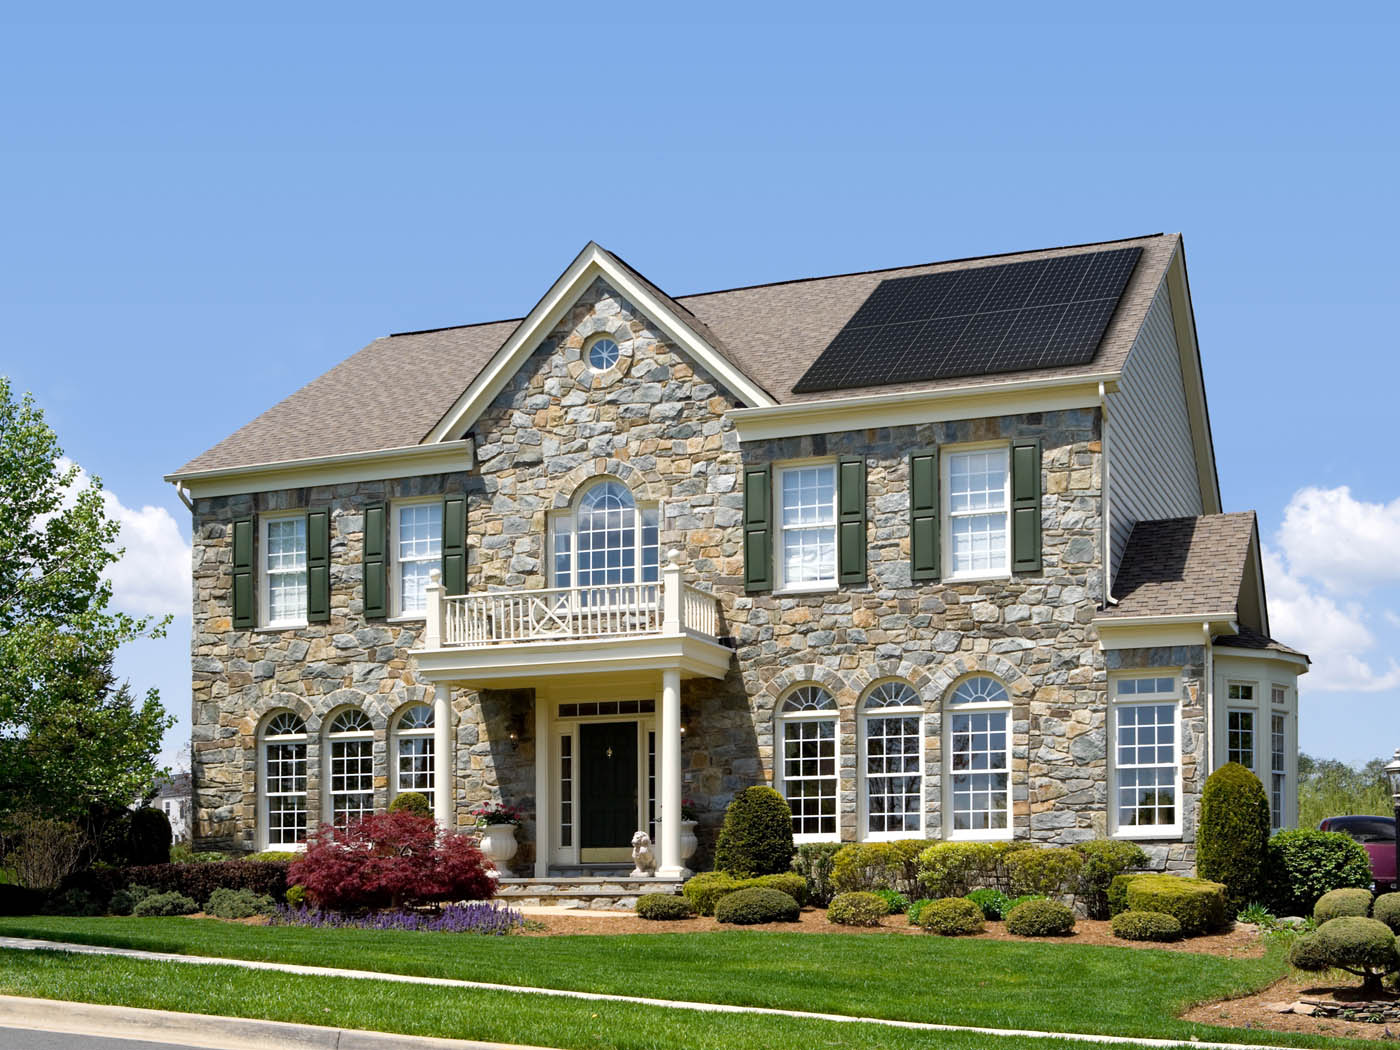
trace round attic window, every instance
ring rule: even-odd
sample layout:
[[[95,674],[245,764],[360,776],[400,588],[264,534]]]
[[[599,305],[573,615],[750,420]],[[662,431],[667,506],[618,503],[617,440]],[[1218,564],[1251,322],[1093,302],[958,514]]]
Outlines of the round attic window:
[[[589,346],[587,353],[587,359],[590,367],[596,372],[605,372],[617,365],[620,355],[620,351],[617,343],[609,337],[600,337]]]

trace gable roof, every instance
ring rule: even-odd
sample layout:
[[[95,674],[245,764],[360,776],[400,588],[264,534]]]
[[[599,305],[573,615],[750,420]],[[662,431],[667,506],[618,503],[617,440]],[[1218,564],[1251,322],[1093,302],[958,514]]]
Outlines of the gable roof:
[[[490,395],[489,373],[532,349],[528,340],[555,310],[550,300],[586,256],[654,305],[658,322],[674,321],[671,330],[716,356],[715,365],[751,393],[746,404],[790,404],[867,394],[1005,384],[1024,378],[1073,379],[1120,372],[1170,262],[1179,249],[1180,235],[1159,235],[747,287],[676,297],[669,296],[615,255],[591,243],[525,318],[400,334],[378,339],[285,399],[169,476],[174,480],[192,473],[401,448],[452,435],[452,422],[470,417],[468,392]],[[801,395],[791,389],[882,279],[1098,251],[1106,245],[1142,247],[1142,255],[1093,359],[1083,365]]]
[[[1101,612],[1101,618],[1235,614],[1241,602],[1241,593],[1252,547],[1256,541],[1256,519],[1253,511],[1136,522],[1130,534],[1114,584],[1115,604]]]

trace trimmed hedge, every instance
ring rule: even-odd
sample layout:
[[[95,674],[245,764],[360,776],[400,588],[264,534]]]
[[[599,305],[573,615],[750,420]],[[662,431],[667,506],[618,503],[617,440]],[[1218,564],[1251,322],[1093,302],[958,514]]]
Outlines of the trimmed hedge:
[[[1113,881],[1126,872],[1146,866],[1150,859],[1137,843],[1122,840],[1100,839],[1077,844],[1072,847],[1083,859],[1078,896],[1083,903],[1088,917],[1098,919],[1108,919],[1112,913],[1108,895]]]
[[[68,889],[58,891],[45,900],[42,910],[44,914],[53,915],[87,917],[105,914],[106,908],[100,899],[90,892],[80,889]]]
[[[834,857],[830,881],[837,892],[854,892],[887,889],[902,891],[914,889],[918,882],[918,857],[928,846],[926,840],[901,840],[889,842],[854,843],[843,845]]]
[[[1084,861],[1079,853],[1069,848],[1048,847],[1044,848],[1023,848],[1007,854],[1003,859],[1013,895],[1035,894],[1047,897],[1057,897],[1072,892],[1077,885]]]
[[[150,887],[157,892],[174,892],[186,895],[201,903],[205,902],[216,889],[246,890],[278,899],[285,897],[288,863],[271,861],[228,861],[214,864],[199,863],[141,866],[122,869],[121,875],[127,885],[134,883]]]
[[[131,915],[136,905],[147,897],[152,895],[152,890],[148,887],[134,885],[114,892],[108,904],[108,910],[110,914],[120,916]]]
[[[802,876],[806,882],[808,902],[816,906],[826,906],[836,891],[831,881],[835,857],[844,847],[839,843],[807,843],[797,846],[791,866],[794,872]]]
[[[806,901],[806,882],[800,875],[791,872],[745,879],[739,879],[722,872],[711,872],[694,876],[683,885],[682,892],[697,915],[713,915],[718,902],[725,897],[740,890],[751,888],[767,888],[779,890],[794,898],[801,905]]]
[[[1331,890],[1342,888],[1367,888],[1373,883],[1369,857],[1364,847],[1344,833],[1302,829],[1276,833],[1269,841],[1267,863],[1269,894],[1275,913],[1281,915],[1309,915],[1321,896]]]
[[[653,893],[640,896],[635,906],[635,912],[642,919],[660,921],[688,919],[694,914],[689,903],[684,897],[671,894]]]
[[[929,846],[920,853],[917,863],[919,883],[935,898],[964,896],[973,889],[986,886],[993,878],[999,856],[991,843],[971,842],[945,842]]]
[[[1228,762],[1209,775],[1202,793],[1197,838],[1197,870],[1201,878],[1220,883],[1226,887],[1226,899],[1232,913],[1264,896],[1268,842],[1271,830],[1270,805],[1262,783],[1253,772],[1236,762]]]
[[[1179,921],[1171,915],[1158,912],[1129,910],[1120,912],[1111,918],[1110,927],[1114,936],[1126,940],[1163,942],[1179,940],[1184,932]]]
[[[1342,916],[1325,923],[1314,932],[1296,941],[1290,950],[1289,962],[1296,968],[1314,972],[1334,968],[1363,977],[1363,992],[1374,994],[1380,992],[1382,979],[1400,968],[1395,935],[1388,926],[1376,920],[1357,916]]]
[[[1320,925],[1338,917],[1366,917],[1370,914],[1372,903],[1372,895],[1368,889],[1349,888],[1329,891],[1320,898],[1314,908],[1313,915],[1316,922]]]
[[[420,792],[410,791],[397,794],[387,807],[388,812],[406,811],[421,816],[431,816],[431,806],[427,797]]]
[[[204,907],[205,913],[219,918],[230,919],[240,919],[258,915],[269,915],[274,913],[276,909],[273,899],[267,895],[257,894],[251,891],[230,889],[221,887],[213,891]]]
[[[1145,875],[1133,879],[1128,885],[1126,897],[1129,910],[1157,912],[1170,915],[1177,919],[1186,935],[1190,936],[1223,928],[1227,923],[1228,913],[1224,885],[1206,880],[1167,875]]]
[[[1393,892],[1380,895],[1375,901],[1372,910],[1372,917],[1384,923],[1395,932],[1400,933],[1400,893]]]
[[[188,915],[200,910],[198,904],[191,898],[177,892],[154,893],[135,904],[132,914],[138,917],[154,917]]]
[[[945,898],[930,902],[919,911],[917,924],[926,931],[945,936],[965,935],[981,932],[984,928],[984,915],[975,903],[965,898]]]
[[[879,926],[883,917],[889,913],[889,905],[876,893],[855,891],[837,895],[831,902],[827,911],[827,919],[833,923],[841,925],[874,927]]]
[[[1106,895],[1110,917],[1128,910],[1127,897],[1127,891],[1128,887],[1134,879],[1141,877],[1143,873],[1116,875],[1111,881]]]
[[[909,925],[918,925],[918,921],[923,909],[934,902],[931,898],[923,898],[910,902],[905,913]]]
[[[1073,910],[1062,902],[1048,899],[1027,900],[1010,909],[1006,918],[1007,931],[1017,936],[1034,937],[1066,936],[1072,933],[1076,922]]]
[[[794,898],[779,890],[758,886],[754,886],[731,893],[721,899],[715,908],[715,918],[718,923],[741,925],[753,925],[777,922],[796,922],[800,914],[800,906]]]
[[[770,787],[752,786],[739,792],[728,806],[716,845],[715,868],[739,878],[776,874],[789,871],[794,852],[791,809],[783,796]]]

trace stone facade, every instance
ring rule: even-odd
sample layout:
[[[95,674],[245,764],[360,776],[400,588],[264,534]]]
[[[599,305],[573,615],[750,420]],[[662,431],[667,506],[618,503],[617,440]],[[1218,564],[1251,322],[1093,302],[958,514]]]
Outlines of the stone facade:
[[[1106,758],[1108,672],[1091,620],[1103,601],[1102,438],[1097,411],[1073,410],[795,438],[741,447],[730,416],[734,398],[622,297],[597,282],[565,316],[472,427],[478,467],[464,474],[199,500],[195,509],[194,717],[198,841],[251,849],[256,808],[256,733],[267,712],[287,706],[309,723],[310,823],[319,820],[319,735],[326,716],[343,705],[362,706],[374,721],[376,790],[387,799],[387,725],[400,707],[431,696],[414,678],[411,655],[423,622],[367,621],[362,614],[362,509],[368,500],[465,491],[468,496],[468,591],[545,587],[550,523],[591,479],[611,476],[629,487],[639,504],[659,508],[660,550],[679,550],[688,581],[717,595],[722,634],[736,650],[727,678],[686,680],[683,690],[685,791],[699,811],[702,867],[729,798],[744,785],[773,782],[776,712],[789,689],[812,682],[826,687],[839,704],[841,838],[857,838],[857,707],[868,688],[889,677],[906,680],[925,708],[925,834],[935,838],[943,828],[943,703],[957,680],[976,671],[996,675],[1012,694],[1013,820],[1017,837],[1061,843],[1105,835],[1109,800]],[[914,448],[1037,437],[1043,450],[1042,568],[1037,574],[993,581],[912,583],[909,570],[908,452]],[[743,585],[743,467],[839,454],[860,456],[866,464],[868,583],[823,592],[746,594]],[[279,633],[230,629],[229,521],[245,513],[315,505],[332,507],[332,622]],[[507,739],[511,724],[533,725],[533,694],[455,691],[456,821],[487,799],[533,809],[536,743],[529,732],[516,744]],[[1204,732],[1199,697],[1202,652],[1115,652],[1113,667],[1184,666],[1187,812],[1192,809]],[[586,367],[585,347],[600,334],[619,345],[618,363],[600,375]],[[1184,841],[1156,847],[1161,864],[1190,863],[1190,828]],[[525,824],[515,869],[532,867],[533,824]]]

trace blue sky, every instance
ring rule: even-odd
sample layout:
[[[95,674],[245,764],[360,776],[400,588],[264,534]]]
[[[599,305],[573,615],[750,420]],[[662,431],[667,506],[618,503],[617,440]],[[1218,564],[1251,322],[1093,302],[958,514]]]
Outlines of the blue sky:
[[[38,396],[70,456],[107,483],[131,553],[116,588],[127,608],[185,612],[188,516],[161,477],[373,338],[389,332],[522,315],[589,238],[616,251],[671,293],[1166,231],[1184,232],[1226,510],[1258,509],[1276,634],[1313,654],[1316,669],[1302,681],[1303,749],[1359,762],[1400,744],[1400,478],[1395,449],[1397,238],[1393,16],[1378,5],[1332,8],[1359,21],[1295,22],[1322,9],[1269,5],[1266,17],[1219,21],[1184,4],[1150,8],[1182,20],[1139,23],[1108,4],[1041,21],[1048,7],[999,7],[1004,20],[971,24],[928,15],[931,8],[703,6],[711,22],[660,22],[649,8],[530,5],[531,24],[462,20],[460,7],[413,6],[414,20],[376,21],[386,7],[297,5],[293,22],[277,6],[240,6],[248,21],[204,21],[186,5],[111,8],[43,7],[48,23],[0,14],[0,183],[6,216],[0,238],[1,370]],[[188,731],[187,614],[166,641],[136,645],[119,665],[139,685],[156,684],[180,719],[170,751]]]

